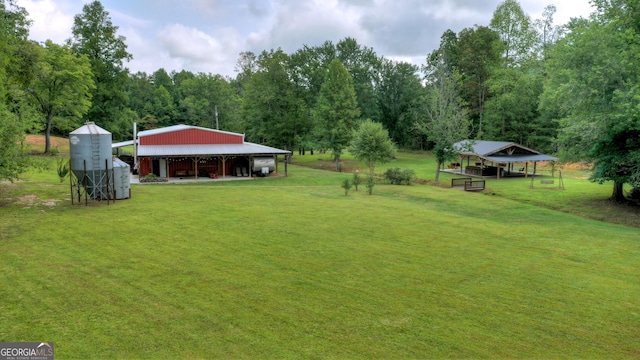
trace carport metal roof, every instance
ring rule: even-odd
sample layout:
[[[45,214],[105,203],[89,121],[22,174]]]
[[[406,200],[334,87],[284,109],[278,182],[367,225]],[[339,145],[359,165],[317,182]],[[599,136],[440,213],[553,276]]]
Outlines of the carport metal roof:
[[[556,161],[559,159],[549,155],[543,154],[537,151],[523,146],[513,142],[489,141],[479,140],[474,141],[470,140],[464,140],[455,144],[454,147],[460,150],[460,156],[475,156],[479,158],[497,163],[520,163],[544,161]]]

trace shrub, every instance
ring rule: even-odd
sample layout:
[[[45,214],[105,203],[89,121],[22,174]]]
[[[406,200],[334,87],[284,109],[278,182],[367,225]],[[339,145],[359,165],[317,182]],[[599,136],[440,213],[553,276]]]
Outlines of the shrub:
[[[352,186],[351,180],[349,179],[344,179],[341,186],[345,191],[345,196],[348,196],[348,193]]]
[[[354,173],[353,175],[352,182],[353,186],[354,184],[355,190],[356,191],[358,191],[358,186],[362,181],[358,173]]]
[[[164,182],[168,182],[168,178],[160,177],[152,173],[151,173],[147,175],[141,178],[140,177],[140,182],[143,183],[153,183]]]
[[[57,169],[57,173],[59,177],[61,183],[63,182],[66,177],[69,173],[69,168],[68,163],[69,162],[64,159],[60,158],[61,159],[58,159]]]
[[[375,182],[374,177],[370,175],[371,176],[368,176],[366,185],[368,192],[369,195],[371,195],[374,187],[375,186]]]
[[[415,181],[415,173],[413,169],[389,168],[385,173],[385,179],[389,181],[391,184],[398,185],[409,185]]]

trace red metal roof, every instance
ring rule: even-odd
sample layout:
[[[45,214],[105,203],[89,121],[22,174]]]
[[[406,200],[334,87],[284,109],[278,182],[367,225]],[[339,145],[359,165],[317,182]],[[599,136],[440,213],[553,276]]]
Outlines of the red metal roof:
[[[244,144],[244,135],[240,134],[186,125],[176,125],[164,128],[143,131],[138,134],[140,145],[189,145],[206,144],[210,145],[219,144]]]

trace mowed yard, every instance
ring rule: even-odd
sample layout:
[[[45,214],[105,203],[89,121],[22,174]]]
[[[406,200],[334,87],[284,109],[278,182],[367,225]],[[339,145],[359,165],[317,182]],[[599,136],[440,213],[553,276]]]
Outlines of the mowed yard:
[[[318,156],[297,158],[299,165],[290,165],[288,178],[275,177],[251,181],[182,185],[133,185],[132,199],[87,206],[70,205],[68,183],[59,183],[54,171],[28,173],[22,183],[0,185],[0,341],[54,341],[57,358],[183,359],[195,358],[640,358],[640,228],[586,218],[597,218],[598,210],[578,203],[580,217],[565,210],[568,202],[606,197],[611,188],[589,183],[576,172],[566,177],[567,190],[529,189],[527,179],[489,183],[485,194],[428,185],[398,186],[378,185],[370,197],[363,187],[345,197],[339,182],[348,175],[301,166],[318,160]],[[420,177],[432,176],[431,161],[417,162],[418,155],[402,154],[389,166],[414,167]],[[559,212],[540,203],[556,204]]]

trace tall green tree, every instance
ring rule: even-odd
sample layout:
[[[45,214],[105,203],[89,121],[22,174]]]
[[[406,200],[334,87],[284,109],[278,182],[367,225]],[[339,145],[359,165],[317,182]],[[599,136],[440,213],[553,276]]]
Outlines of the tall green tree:
[[[0,122],[0,180],[8,180],[12,181],[18,178],[21,173],[26,169],[28,162],[28,156],[25,150],[19,143],[24,139],[24,129],[18,118],[15,114],[10,112],[4,107],[0,106],[0,116],[2,119]]]
[[[154,72],[151,76],[152,82],[155,87],[158,88],[162,86],[171,93],[173,92],[174,86],[173,80],[169,74],[168,74],[164,68],[160,68]]]
[[[162,85],[154,89],[151,99],[151,102],[147,104],[146,111],[147,115],[150,115],[157,120],[157,125],[160,127],[164,127],[174,125],[177,114],[177,110],[170,92]]]
[[[623,187],[625,183],[640,187],[640,85],[640,23],[634,15],[639,15],[639,6],[636,0],[594,0],[596,10],[589,19],[573,20],[568,27],[568,33],[551,49],[548,64],[549,77],[542,97],[541,108],[557,115],[560,125],[558,142],[564,159],[592,161],[594,165],[591,180],[602,183],[610,180],[613,184],[612,200],[624,201]]]
[[[179,91],[182,95],[182,99],[180,105],[187,117],[187,123],[194,125],[206,127],[216,128],[228,131],[239,132],[245,132],[246,129],[241,118],[242,102],[233,85],[230,80],[218,75],[205,74],[201,73],[192,78],[185,80],[180,84]]]
[[[334,59],[329,66],[329,71],[321,88],[321,92],[316,105],[315,114],[317,121],[316,127],[318,139],[324,148],[332,151],[336,164],[336,171],[340,170],[339,162],[341,155],[350,143],[352,135],[352,131],[356,128],[360,113],[357,103],[357,99],[353,85],[353,81],[349,72],[339,59]]]
[[[378,109],[375,94],[374,84],[381,67],[381,59],[372,48],[360,44],[353,38],[347,37],[336,44],[337,57],[347,69],[352,78],[354,90],[356,94],[357,104],[361,112],[360,117],[364,119],[378,119]]]
[[[378,81],[376,85],[376,99],[379,115],[379,121],[385,126],[394,142],[404,147],[421,147],[423,140],[420,133],[416,131],[414,124],[422,114],[423,94],[423,88],[418,73],[418,67],[409,63],[384,60]]]
[[[247,124],[247,136],[251,141],[263,143],[287,149],[292,149],[296,147],[303,137],[310,129],[311,123],[308,111],[303,100],[298,97],[295,87],[287,70],[289,56],[280,49],[268,51],[263,51],[257,59],[258,70],[253,74],[244,91],[243,104],[243,116]]]
[[[132,59],[132,55],[128,53],[124,37],[117,34],[118,27],[113,24],[108,12],[98,0],[84,5],[82,13],[75,16],[72,31],[72,38],[68,41],[72,49],[78,54],[87,56],[90,62],[96,86],[92,94],[92,105],[85,117],[87,119],[93,121],[112,132],[114,138],[125,138],[129,136],[132,125],[125,120],[131,118],[124,114],[128,103],[126,92],[128,81],[128,72],[123,63]]]
[[[563,34],[563,27],[554,24],[553,18],[557,10],[557,8],[553,5],[547,5],[542,14],[542,18],[538,19],[533,23],[538,33],[538,43],[539,48],[538,52],[542,61],[546,60],[548,52],[555,42],[559,40]]]
[[[499,77],[496,73],[489,82],[489,91],[494,94],[491,99],[486,102],[485,132],[487,139],[502,141],[514,141],[527,146],[539,149],[548,148],[552,140],[553,128],[553,123],[543,123],[539,111],[539,99],[543,89],[543,76],[539,68],[529,68],[526,72],[516,68],[506,68],[499,71]]]
[[[43,54],[41,60],[36,66],[35,75],[30,83],[26,84],[25,92],[34,104],[40,115],[41,122],[45,130],[45,146],[44,153],[50,153],[50,137],[54,124],[60,130],[71,130],[77,126],[79,121],[88,110],[91,104],[91,92],[95,87],[92,76],[90,63],[85,55],[78,56],[66,46],[58,45],[47,39],[42,50]]]
[[[485,103],[486,115],[485,128],[486,136],[492,140],[515,141],[530,147],[542,148],[550,146],[551,138],[546,139],[541,135],[548,133],[550,129],[544,127],[550,123],[544,122],[538,110],[539,97],[542,91],[543,73],[537,52],[538,36],[528,15],[524,13],[518,2],[514,0],[505,0],[496,10],[491,21],[491,28],[500,36],[503,46],[503,57],[501,66],[494,68],[488,83],[492,97]]]
[[[18,76],[23,70],[25,63],[16,60],[20,48],[27,44],[29,21],[25,9],[16,5],[13,0],[0,1],[0,180],[15,180],[28,167],[27,154],[19,143],[24,139],[25,131],[25,125],[17,114],[12,112],[15,102],[14,89],[22,86],[24,78]]]
[[[306,45],[291,56],[290,63],[290,73],[293,81],[296,85],[300,95],[310,108],[314,108],[319,97],[321,87],[328,72],[331,62],[336,59],[340,60],[352,76],[352,80],[362,118],[378,119],[378,109],[375,94],[375,86],[381,67],[381,60],[372,48],[361,45],[354,39],[348,37],[334,44],[330,41],[326,41],[322,45],[311,47]]]
[[[454,147],[454,143],[468,138],[470,131],[470,123],[467,112],[460,95],[461,77],[456,69],[450,70],[442,57],[439,62],[431,62],[433,68],[429,69],[426,86],[427,94],[425,107],[426,117],[423,121],[416,123],[416,127],[426,135],[433,144],[433,151],[436,157],[437,165],[435,183],[439,182],[440,169],[445,162],[455,158],[459,153]]]
[[[465,28],[458,34],[458,56],[457,67],[462,77],[462,84],[461,95],[467,106],[472,125],[472,137],[481,138],[485,137],[484,118],[486,103],[491,97],[488,83],[494,70],[500,66],[502,57],[502,44],[499,35],[488,27],[476,26],[472,28]]]
[[[503,58],[505,67],[515,67],[522,66],[528,62],[534,54],[533,50],[536,43],[537,34],[532,25],[530,17],[524,12],[517,0],[504,0],[496,9],[493,14],[490,24],[490,28],[498,34],[503,43]]]
[[[383,128],[382,124],[368,120],[364,120],[354,132],[352,140],[349,149],[350,153],[357,159],[366,162],[369,170],[369,177],[374,177],[375,167],[377,163],[385,163],[389,161],[394,157],[397,150],[386,129]]]
[[[151,116],[148,111],[152,100],[155,88],[149,75],[144,72],[139,72],[130,75],[127,89],[128,107],[135,113],[139,123],[137,128],[140,130],[145,130],[155,128],[157,125],[157,120],[156,123],[141,120],[144,119],[149,120]]]
[[[289,64],[292,80],[296,86],[300,96],[309,108],[314,108],[318,99],[323,82],[329,70],[329,65],[338,55],[335,45],[330,41],[326,41],[321,45],[313,47],[306,45],[291,55]]]
[[[234,86],[238,95],[242,97],[244,93],[244,90],[247,84],[251,79],[251,78],[258,68],[257,60],[257,56],[253,52],[249,51],[244,51],[239,54],[239,57],[234,68],[234,70],[237,74],[235,79],[232,83]]]

